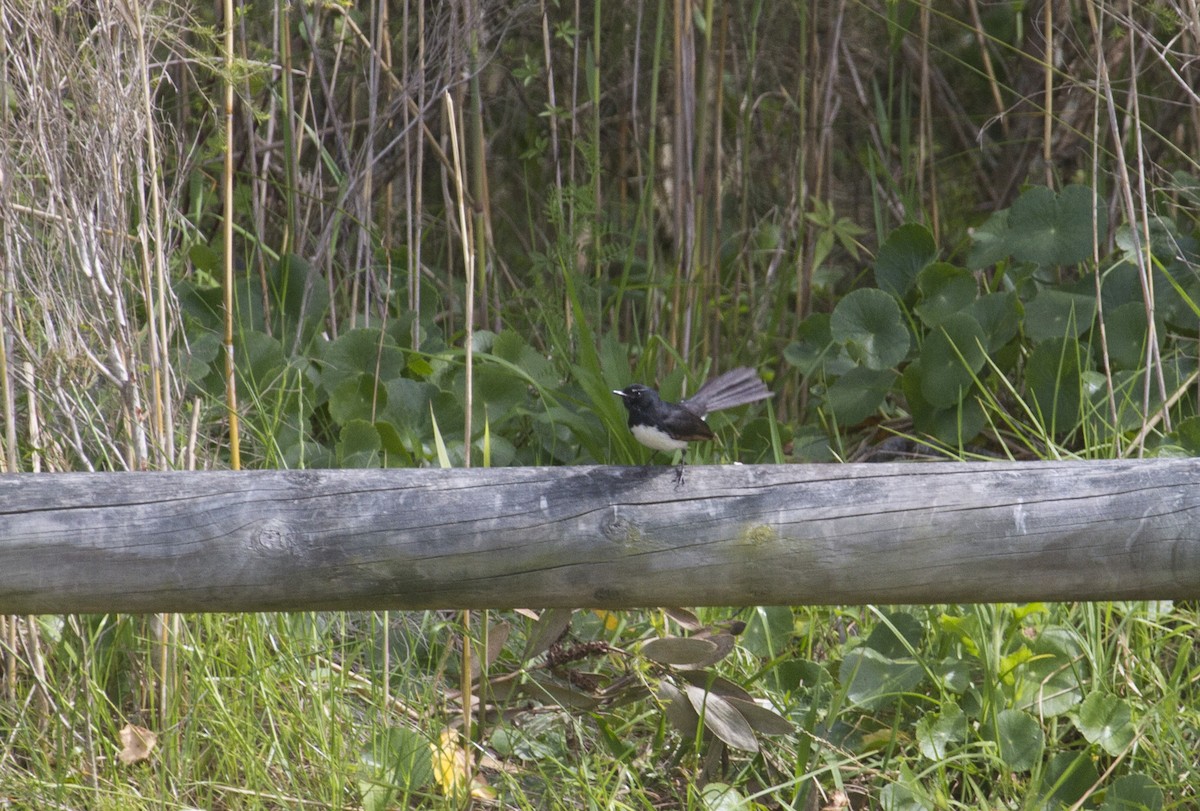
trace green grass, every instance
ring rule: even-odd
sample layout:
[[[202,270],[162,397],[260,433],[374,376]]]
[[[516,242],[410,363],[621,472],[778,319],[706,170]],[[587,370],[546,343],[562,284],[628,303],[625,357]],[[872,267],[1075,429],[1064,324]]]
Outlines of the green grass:
[[[492,614],[492,629],[511,624],[511,633],[476,692],[490,698],[471,749],[492,796],[508,808],[704,807],[700,786],[720,784],[769,808],[809,808],[817,792],[911,799],[896,807],[1037,808],[1063,759],[1080,758],[1090,777],[1064,782],[1081,807],[1099,807],[1115,779],[1097,780],[1091,772],[1146,776],[1179,809],[1196,802],[1191,776],[1200,720],[1200,659],[1193,648],[1199,619],[1194,606],[1134,603],[741,611],[750,624],[733,651],[708,672],[744,688],[794,727],[790,734],[757,734],[758,754],[720,745],[706,725],[689,735],[674,724],[659,685],[682,684],[679,668],[659,666],[638,654],[638,642],[681,629],[657,613],[630,612],[609,625],[591,611],[577,614],[564,645],[590,651],[548,668],[544,654],[523,659],[531,621],[513,614]],[[16,694],[2,705],[2,798],[16,808],[357,808],[369,783],[400,807],[455,808],[460,804],[432,779],[432,744],[460,718],[456,699],[459,627],[448,615],[380,614],[183,616],[167,645],[171,660],[161,707],[149,626],[142,618],[37,620],[44,678],[33,678],[22,655]],[[1014,709],[1035,718],[1045,752],[1022,770],[988,729],[1002,713]],[[119,730],[127,722],[150,728],[159,738],[147,761],[121,764]],[[1089,742],[1096,695],[1120,707],[1104,737]],[[958,733],[932,746],[937,721],[962,717]],[[378,743],[399,728],[415,752]],[[723,622],[734,612],[709,608],[700,617]],[[503,701],[492,697],[519,684],[524,688]],[[1064,639],[1074,655],[1059,656]],[[886,652],[863,659],[864,648]]]

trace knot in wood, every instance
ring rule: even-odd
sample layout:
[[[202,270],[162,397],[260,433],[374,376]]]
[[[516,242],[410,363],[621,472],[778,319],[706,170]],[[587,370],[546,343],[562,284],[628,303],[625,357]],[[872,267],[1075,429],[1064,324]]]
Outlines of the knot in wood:
[[[267,519],[254,529],[251,538],[251,543],[254,548],[261,551],[275,553],[284,553],[293,551],[295,540],[292,530],[287,523],[274,519]]]
[[[605,538],[612,542],[627,545],[637,544],[642,538],[642,533],[638,525],[619,514],[614,506],[612,513],[603,520],[601,527],[601,532]]]

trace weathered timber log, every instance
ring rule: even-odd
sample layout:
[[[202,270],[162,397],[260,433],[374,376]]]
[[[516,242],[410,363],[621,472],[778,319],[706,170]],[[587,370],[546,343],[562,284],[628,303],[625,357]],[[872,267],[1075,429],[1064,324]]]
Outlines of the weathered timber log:
[[[551,607],[626,607],[672,605],[923,603],[1200,597],[1200,459],[1119,462],[732,466],[691,466],[680,488],[670,467],[605,467],[18,475],[0,476],[0,613]]]

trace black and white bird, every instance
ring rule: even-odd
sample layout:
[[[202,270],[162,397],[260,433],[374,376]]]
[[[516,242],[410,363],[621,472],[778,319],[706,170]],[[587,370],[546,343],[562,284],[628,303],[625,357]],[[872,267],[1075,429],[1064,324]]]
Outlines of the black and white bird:
[[[640,384],[634,384],[612,392],[621,397],[628,412],[628,425],[635,439],[650,449],[669,453],[679,450],[686,451],[689,442],[710,440],[716,437],[704,419],[709,413],[752,403],[769,398],[772,394],[755,371],[747,367],[739,367],[708,381],[690,397],[675,403],[662,400],[655,390]],[[678,474],[682,478],[682,462]]]

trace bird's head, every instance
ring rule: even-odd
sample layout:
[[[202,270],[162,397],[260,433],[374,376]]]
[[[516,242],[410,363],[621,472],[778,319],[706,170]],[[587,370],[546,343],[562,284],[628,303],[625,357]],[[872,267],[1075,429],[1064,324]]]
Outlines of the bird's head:
[[[633,384],[621,390],[613,390],[612,393],[622,398],[627,409],[633,410],[656,402],[660,399],[656,391],[641,384]]]

